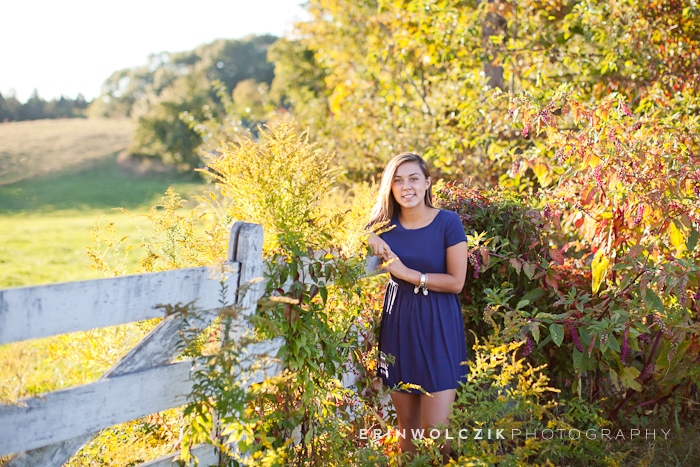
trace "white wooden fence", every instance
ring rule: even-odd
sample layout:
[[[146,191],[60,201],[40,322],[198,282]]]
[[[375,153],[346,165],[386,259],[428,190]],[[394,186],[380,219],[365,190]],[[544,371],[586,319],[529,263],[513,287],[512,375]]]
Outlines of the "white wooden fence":
[[[211,310],[208,321],[197,323],[203,328],[216,317],[222,298],[226,305],[235,304],[244,316],[252,313],[265,288],[265,281],[254,282],[242,299],[235,295],[239,286],[262,276],[265,268],[262,259],[263,230],[260,225],[237,221],[231,228],[224,279],[208,266],[121,277],[0,290],[0,344],[118,325],[164,316],[159,305],[195,302],[197,310]],[[171,363],[179,356],[178,344],[182,316],[175,314],[166,317],[113,367],[93,383],[56,391],[23,401],[23,406],[0,405],[0,456],[14,454],[4,467],[60,467],[100,430],[186,404],[193,384],[189,377],[192,366],[192,360]],[[191,449],[202,467],[219,463],[218,455],[211,445],[198,445]],[[249,354],[274,356],[284,342],[281,338],[249,346]],[[267,376],[274,376],[282,370],[279,364],[260,370],[247,380],[248,384],[262,381]],[[179,451],[158,459],[141,466],[171,466]],[[379,261],[375,256],[366,261],[366,273],[378,272]],[[357,378],[350,372],[343,377],[345,387],[353,385]],[[226,296],[222,297],[222,281],[227,287]],[[240,329],[233,329],[232,334],[240,334]]]
[[[179,328],[182,316],[172,315],[166,317],[122,359],[99,379],[93,383],[56,391],[23,401],[26,406],[0,405],[0,456],[14,455],[5,466],[61,466],[100,430],[185,404],[193,383],[190,379],[191,361],[172,362],[178,355]],[[240,306],[244,314],[252,312],[265,286],[259,282],[253,284],[241,300],[235,300],[238,286],[263,275],[262,255],[263,230],[260,225],[236,221],[231,230],[226,264],[227,274],[224,279],[215,276],[211,268],[201,267],[104,279],[0,290],[0,344],[134,322],[164,316],[158,305],[195,302],[199,310],[217,310],[221,305],[223,280],[228,286],[225,303]],[[210,445],[199,445],[192,450],[202,465],[218,464],[218,456]],[[281,341],[257,344],[252,352],[275,356]],[[178,452],[143,465],[150,466],[170,466]],[[264,379],[266,373],[262,370],[249,382],[258,382]],[[267,374],[276,374],[281,368],[267,368]],[[212,320],[218,314],[210,313]]]

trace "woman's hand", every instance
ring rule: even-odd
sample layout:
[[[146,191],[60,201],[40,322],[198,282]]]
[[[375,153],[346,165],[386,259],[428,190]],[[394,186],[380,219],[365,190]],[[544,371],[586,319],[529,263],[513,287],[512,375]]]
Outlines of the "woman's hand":
[[[396,277],[405,280],[410,281],[412,275],[416,275],[419,279],[420,274],[407,268],[396,254],[390,249],[389,245],[378,236],[374,235],[367,240],[368,246],[372,247],[373,253],[383,260],[382,270],[391,273]]]
[[[386,262],[392,255],[395,256],[391,250],[388,244],[377,235],[373,235],[367,240],[367,244],[371,247],[374,255],[379,256],[379,258]]]
[[[408,269],[402,262],[398,256],[393,253],[391,253],[389,257],[385,259],[382,268],[392,274],[396,277],[403,279],[405,279]]]

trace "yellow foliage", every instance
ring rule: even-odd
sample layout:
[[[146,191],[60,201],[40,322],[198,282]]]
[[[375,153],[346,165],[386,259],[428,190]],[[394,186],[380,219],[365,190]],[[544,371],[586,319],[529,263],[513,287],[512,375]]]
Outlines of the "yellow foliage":
[[[141,247],[144,252],[139,261],[140,267],[137,271],[127,271],[124,266],[126,257],[130,251],[130,246],[122,250],[121,245],[127,237],[119,237],[114,228],[114,223],[100,225],[98,217],[91,232],[91,240],[97,245],[85,248],[84,252],[91,259],[91,267],[101,271],[107,278],[132,273],[152,272],[214,264],[224,259],[227,246],[228,232],[216,210],[220,207],[216,193],[208,193],[209,197],[200,199],[212,207],[213,213],[204,214],[196,208],[187,212],[182,205],[186,202],[171,186],[162,198],[162,204],[152,206],[147,214],[137,216],[122,208],[116,208],[125,213],[135,222],[141,237]],[[150,223],[150,238],[146,237],[138,221]]]
[[[319,204],[323,198],[329,195],[340,169],[329,165],[333,156],[309,141],[308,130],[299,135],[295,134],[293,123],[287,119],[266,127],[267,131],[261,130],[261,144],[243,136],[239,137],[236,143],[228,143],[219,155],[211,157],[205,171],[215,179],[222,195],[230,199],[232,203],[226,208],[229,218],[261,224],[265,231],[264,249],[268,251],[283,242],[294,242],[295,238],[309,240],[316,238],[318,233],[329,222],[319,208]]]

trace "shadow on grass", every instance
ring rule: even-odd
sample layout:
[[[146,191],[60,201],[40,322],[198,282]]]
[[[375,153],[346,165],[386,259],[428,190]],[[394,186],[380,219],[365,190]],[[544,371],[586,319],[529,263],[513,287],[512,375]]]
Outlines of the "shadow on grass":
[[[195,175],[157,174],[146,177],[136,177],[122,170],[117,164],[115,155],[81,168],[61,171],[45,176],[5,185],[0,185],[0,214],[11,214],[29,211],[49,211],[73,209],[101,209],[108,210],[115,207],[123,207],[129,209],[140,207],[148,207],[159,202],[165,191],[172,185],[185,199],[204,188],[204,182]]]

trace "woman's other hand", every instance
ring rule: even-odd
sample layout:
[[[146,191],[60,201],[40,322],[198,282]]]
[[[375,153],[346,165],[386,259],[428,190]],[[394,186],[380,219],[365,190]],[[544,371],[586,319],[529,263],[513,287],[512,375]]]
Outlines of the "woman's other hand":
[[[367,241],[368,246],[372,248],[373,255],[379,256],[379,258],[386,262],[393,256],[395,256],[386,242],[377,235],[372,235]]]
[[[406,276],[409,270],[402,262],[398,256],[393,253],[391,253],[389,257],[385,258],[382,267],[384,270],[389,272],[396,277],[406,280]]]

